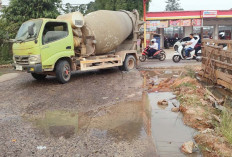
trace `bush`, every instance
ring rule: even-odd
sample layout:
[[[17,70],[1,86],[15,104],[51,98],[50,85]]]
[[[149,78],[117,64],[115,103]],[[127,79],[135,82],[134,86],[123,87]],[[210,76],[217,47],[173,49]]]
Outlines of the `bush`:
[[[9,43],[1,43],[0,46],[0,64],[7,64],[12,63],[12,50],[11,47],[13,46]]]

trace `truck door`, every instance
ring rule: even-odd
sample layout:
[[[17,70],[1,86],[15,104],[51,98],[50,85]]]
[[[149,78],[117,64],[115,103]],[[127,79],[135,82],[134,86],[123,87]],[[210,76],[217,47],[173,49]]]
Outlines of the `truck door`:
[[[49,69],[53,68],[54,65],[58,59],[65,56],[69,57],[74,54],[73,48],[74,50],[73,41],[73,36],[69,30],[71,29],[71,25],[69,29],[68,27],[70,26],[65,22],[47,22],[44,27],[43,33],[42,35],[42,39],[41,56],[43,69]]]

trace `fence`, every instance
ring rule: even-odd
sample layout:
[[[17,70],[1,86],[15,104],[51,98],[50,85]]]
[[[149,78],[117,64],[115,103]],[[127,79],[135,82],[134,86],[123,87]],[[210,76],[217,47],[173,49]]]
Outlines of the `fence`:
[[[203,40],[202,55],[202,69],[199,73],[199,74],[202,78],[214,83],[221,85],[231,90],[232,90],[232,40],[216,40],[205,39]]]

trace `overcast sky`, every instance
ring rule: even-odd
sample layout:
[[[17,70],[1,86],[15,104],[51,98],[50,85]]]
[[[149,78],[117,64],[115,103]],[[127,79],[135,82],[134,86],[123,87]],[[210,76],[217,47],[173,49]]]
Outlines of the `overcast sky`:
[[[185,10],[227,10],[232,8],[232,0],[180,0],[181,6]],[[164,11],[165,9],[165,1],[167,0],[152,0],[151,4],[150,2],[150,7],[149,11]],[[91,1],[95,1],[93,0],[63,0],[63,3],[80,4],[88,3]],[[4,6],[5,5],[7,4],[9,0],[2,0]]]

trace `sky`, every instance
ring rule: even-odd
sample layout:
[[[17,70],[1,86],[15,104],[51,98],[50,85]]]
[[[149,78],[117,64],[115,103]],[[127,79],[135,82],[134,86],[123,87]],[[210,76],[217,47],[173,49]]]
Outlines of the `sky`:
[[[232,8],[232,0],[180,0],[181,6],[185,10],[227,10]],[[151,1],[150,6],[149,11],[151,12],[160,11],[164,11],[166,3],[164,2],[167,0],[152,0],[152,3]],[[80,4],[88,3],[91,1],[95,1],[93,0],[63,0],[63,3]],[[4,5],[8,4],[9,0],[2,0],[3,4]]]

